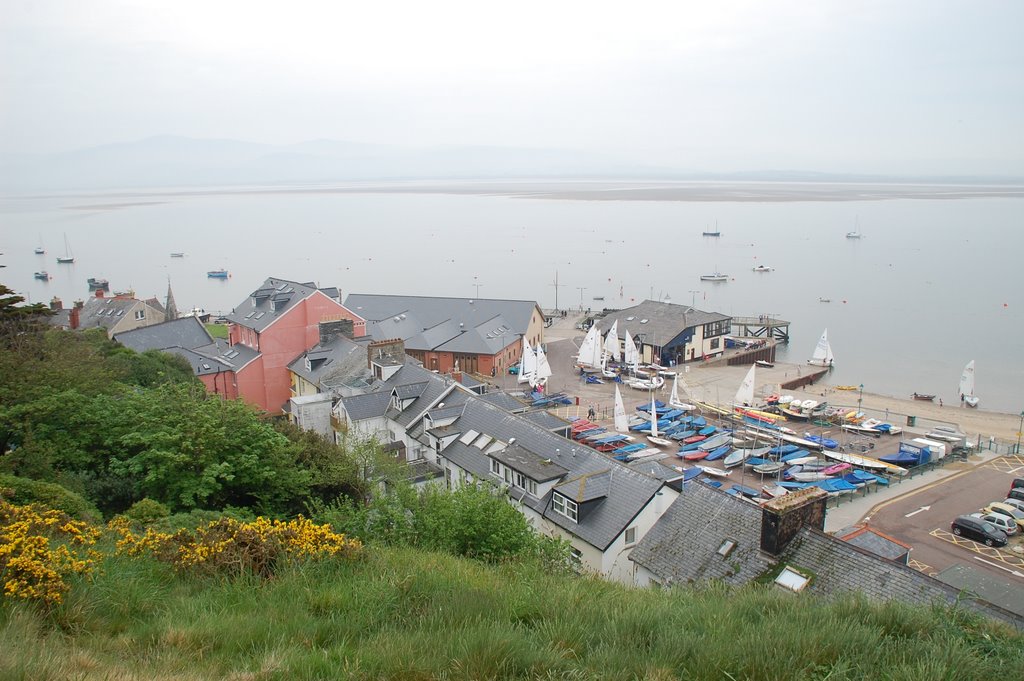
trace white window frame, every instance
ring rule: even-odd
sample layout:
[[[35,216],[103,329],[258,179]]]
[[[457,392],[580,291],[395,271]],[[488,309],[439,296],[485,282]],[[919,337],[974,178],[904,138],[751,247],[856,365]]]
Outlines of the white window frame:
[[[537,496],[537,482],[527,477],[526,482],[526,488],[527,493],[535,497]]]
[[[490,470],[491,474],[501,477],[501,466],[500,462],[492,458],[490,462]]]
[[[144,309],[138,309],[140,310],[135,310],[134,315],[135,320],[140,321],[146,318]]]
[[[552,498],[552,507],[555,512],[575,522],[578,522],[578,503],[559,493],[555,492]]]
[[[624,533],[624,541],[626,546],[630,546],[636,544],[637,540],[636,538],[637,530],[636,526],[633,526],[626,529]]]

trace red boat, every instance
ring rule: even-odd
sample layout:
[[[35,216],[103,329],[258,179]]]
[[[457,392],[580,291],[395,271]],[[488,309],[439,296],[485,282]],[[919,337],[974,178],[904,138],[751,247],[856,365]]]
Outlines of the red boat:
[[[699,450],[694,450],[686,453],[682,455],[682,459],[692,461],[704,459],[710,452]]]
[[[701,435],[695,435],[690,437],[689,437],[682,440],[683,444],[690,444],[702,441],[708,438],[707,436]]]

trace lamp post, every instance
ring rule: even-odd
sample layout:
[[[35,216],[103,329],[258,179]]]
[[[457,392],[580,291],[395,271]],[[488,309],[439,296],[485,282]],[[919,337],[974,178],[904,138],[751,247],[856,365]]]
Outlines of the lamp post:
[[[580,293],[580,310],[582,313],[583,309],[583,293],[586,289],[586,287],[575,287],[579,289]]]
[[[1017,434],[1017,440],[1016,451],[1015,453],[1019,455],[1021,452],[1021,441],[1022,431],[1024,431],[1024,410],[1022,410],[1020,416],[1020,422]]]
[[[862,412],[863,389],[864,388],[863,384],[860,384],[859,387],[858,409],[858,413]]]

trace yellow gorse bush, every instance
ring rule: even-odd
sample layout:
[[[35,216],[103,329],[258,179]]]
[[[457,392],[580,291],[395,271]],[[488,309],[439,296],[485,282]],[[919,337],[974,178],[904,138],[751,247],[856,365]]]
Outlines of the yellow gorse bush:
[[[62,511],[45,509],[36,505],[16,506],[0,498],[0,582],[3,586],[3,597],[31,600],[50,605],[60,603],[70,586],[66,580],[71,574],[90,574],[100,554],[90,548],[101,535],[99,530],[72,518]]]
[[[150,528],[140,535],[134,533],[129,522],[122,517],[109,522],[109,527],[121,536],[117,544],[118,553],[134,556],[149,554],[174,566],[178,571],[211,574],[238,574],[249,573],[268,578],[284,562],[333,557],[353,557],[360,551],[362,545],[359,541],[334,532],[329,525],[318,525],[300,516],[290,521],[271,520],[261,517],[251,522],[242,522],[228,518],[221,518],[193,531],[180,530],[172,534]]]

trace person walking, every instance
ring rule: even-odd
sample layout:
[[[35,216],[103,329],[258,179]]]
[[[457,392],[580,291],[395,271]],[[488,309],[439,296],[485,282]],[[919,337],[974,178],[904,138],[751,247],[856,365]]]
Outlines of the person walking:
[[[590,405],[588,411],[588,419],[592,421],[593,420],[595,419],[596,415],[595,410],[593,405]]]

